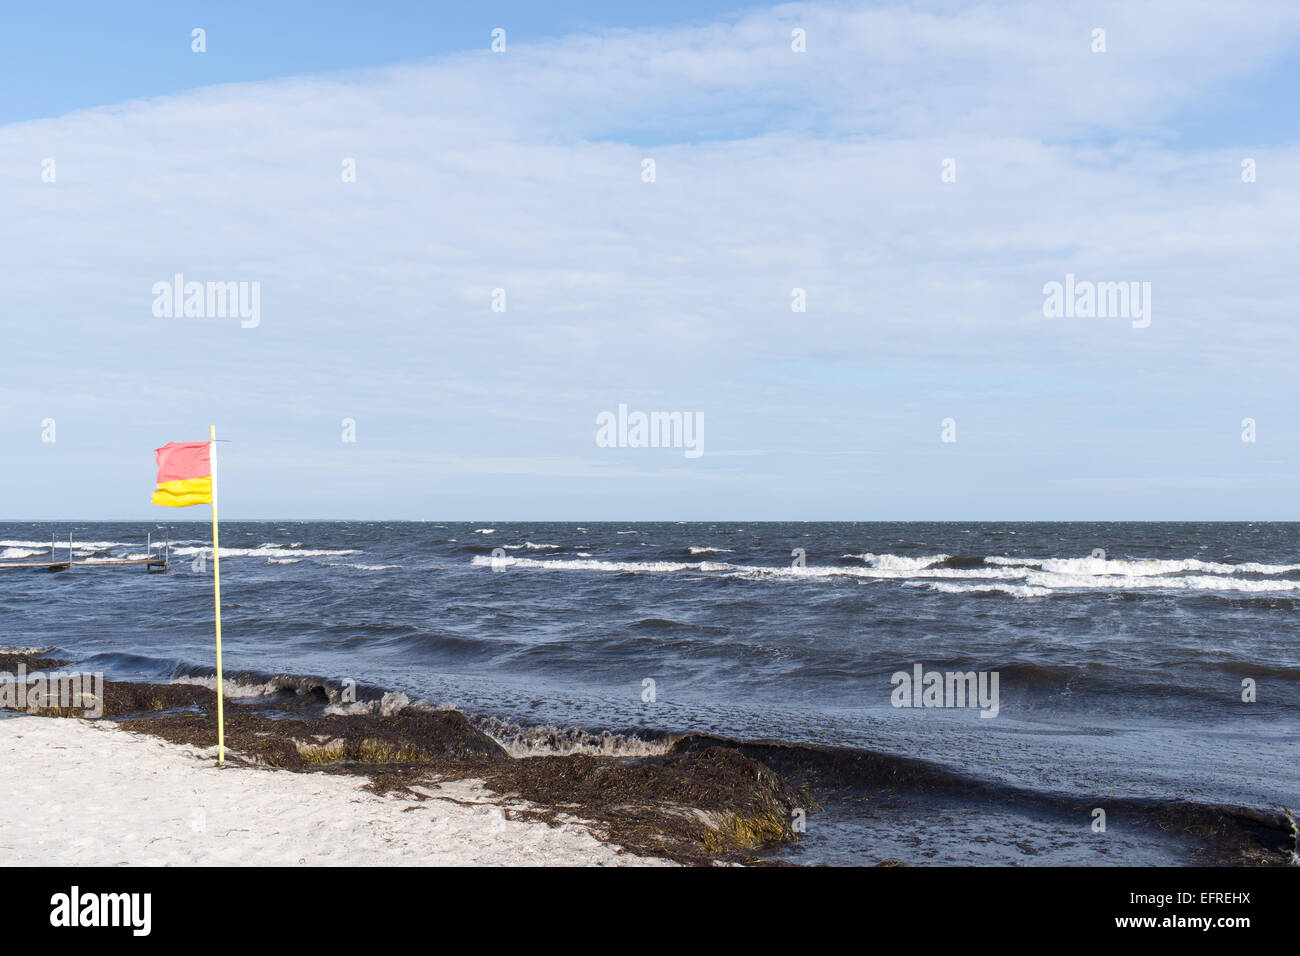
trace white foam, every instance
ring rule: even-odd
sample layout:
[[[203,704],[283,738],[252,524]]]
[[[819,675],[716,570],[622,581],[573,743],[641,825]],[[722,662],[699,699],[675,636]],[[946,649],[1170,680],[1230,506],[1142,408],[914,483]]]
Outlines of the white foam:
[[[18,547],[7,547],[2,551],[0,551],[0,559],[17,559],[42,555],[49,555],[50,552],[48,548],[41,550],[35,550]]]
[[[341,702],[331,702],[323,711],[328,715],[378,714],[387,717],[413,706],[408,696],[400,692],[385,692],[381,698],[377,700],[345,703]],[[430,709],[427,704],[414,706],[420,709]]]
[[[1103,561],[1099,559],[1026,559],[1034,564],[993,563],[987,567],[953,568],[927,566],[944,560],[944,556],[908,558],[892,555],[866,556],[877,560],[864,567],[819,566],[805,567],[740,565],[721,561],[616,561],[593,559],[581,552],[578,559],[494,558],[475,556],[472,565],[481,567],[652,574],[694,572],[754,580],[852,578],[868,580],[901,580],[914,587],[933,582],[932,590],[950,593],[997,591],[1020,597],[1040,597],[1061,590],[1097,590],[1166,589],[1263,593],[1300,590],[1300,581],[1250,579],[1231,576],[1217,569],[1229,569],[1251,573],[1270,573],[1259,569],[1290,569],[1285,565],[1217,565],[1192,559],[1185,561]],[[1215,573],[1192,575],[1170,574],[1175,569],[1215,569]]]
[[[496,557],[477,555],[472,558],[471,566],[498,568],[521,567],[539,568],[549,570],[569,570],[615,572],[663,573],[688,570],[701,570],[702,565],[682,562],[617,562],[601,560],[579,560],[565,559],[545,560],[512,556]]]
[[[499,743],[511,756],[518,758],[536,758],[576,754],[621,757],[665,755],[675,741],[669,738],[648,741],[635,736],[614,734],[607,731],[595,735],[577,728],[560,728],[549,726],[536,726],[524,727],[491,717],[471,719],[477,728]]]
[[[1032,572],[1026,576],[1027,584],[1051,588],[1055,590],[1066,589],[1142,590],[1159,589],[1250,592],[1256,593],[1300,590],[1300,581],[1274,580],[1253,580],[1210,575],[1177,576],[1069,574],[1048,572]]]
[[[690,571],[754,578],[778,577],[805,578],[848,577],[871,579],[896,579],[916,577],[981,578],[998,579],[1023,577],[1028,571],[1015,569],[978,568],[974,569],[928,568],[913,570],[894,568],[821,566],[813,567],[765,566],[748,566],[716,561],[684,562],[658,561],[612,561],[600,559],[541,559],[509,556],[495,558],[479,555],[471,560],[473,566],[498,568],[533,568],[555,571],[584,571],[642,573],[672,573]]]
[[[143,542],[117,542],[113,541],[99,542],[79,540],[74,537],[73,542],[74,548],[92,550],[107,550],[118,547],[137,547]],[[9,540],[0,540],[0,547],[33,548],[48,552],[51,543],[48,539],[43,541]],[[67,536],[56,538],[54,542],[56,549],[61,548],[66,550],[68,544]]]
[[[948,559],[950,555],[945,554],[917,557],[909,557],[890,554],[875,555],[869,552],[860,557],[869,567],[887,570],[917,570],[924,569]]]
[[[730,553],[732,553],[733,549],[720,548],[714,547],[701,547],[691,546],[688,551],[692,554]]]
[[[294,558],[313,557],[346,556],[363,553],[358,549],[329,550],[325,549],[315,550],[269,545],[261,545],[255,548],[232,548],[222,547],[219,554],[223,558],[231,557],[278,558],[290,557]],[[196,555],[200,553],[210,556],[211,547],[179,547],[173,546],[170,553],[180,556]]]
[[[1231,564],[1193,559],[1139,559],[1065,558],[1059,559],[992,556],[984,558],[985,562],[992,565],[1029,567],[1056,573],[1080,575],[1098,575],[1151,576],[1177,574],[1188,571],[1195,571],[1218,575],[1248,574],[1277,575],[1300,571],[1300,565],[1250,562]]]
[[[270,696],[280,691],[285,685],[271,681],[259,683],[246,683],[228,679],[222,680],[223,695],[227,698],[249,698]],[[170,683],[200,686],[215,691],[217,684],[215,676],[184,676],[173,678]]]
[[[1020,598],[1045,597],[1055,593],[1049,588],[991,582],[970,584],[936,581],[932,582],[918,581],[907,581],[906,585],[917,587],[923,586],[933,591],[945,593],[1004,593]]]

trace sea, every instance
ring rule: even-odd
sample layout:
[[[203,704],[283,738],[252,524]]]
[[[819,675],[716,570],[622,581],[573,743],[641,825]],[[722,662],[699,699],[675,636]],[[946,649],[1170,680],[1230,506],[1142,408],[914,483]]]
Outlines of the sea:
[[[234,692],[253,696],[296,686],[346,700],[351,690],[459,709],[521,759],[577,752],[633,757],[662,753],[678,735],[693,732],[798,749],[830,747],[940,773],[943,799],[925,800],[923,787],[891,800],[877,773],[870,789],[832,778],[797,842],[770,851],[777,860],[809,864],[1153,865],[1191,862],[1191,848],[1164,828],[1125,822],[1133,806],[1234,806],[1265,812],[1300,808],[1300,523],[736,522],[271,522],[225,522],[220,529],[225,672]],[[140,567],[0,572],[0,645],[48,648],[109,679],[211,681],[214,671],[211,529],[206,523],[0,523],[0,563],[43,560],[50,554],[86,563],[147,554],[170,556],[170,573],[149,575]]]

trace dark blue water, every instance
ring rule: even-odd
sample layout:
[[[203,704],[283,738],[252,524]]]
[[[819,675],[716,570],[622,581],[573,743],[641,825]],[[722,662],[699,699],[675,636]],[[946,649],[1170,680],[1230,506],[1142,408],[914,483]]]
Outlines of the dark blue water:
[[[569,746],[575,739],[548,730],[612,731],[630,752],[653,731],[705,731],[732,737],[838,745],[920,757],[989,780],[1043,792],[1185,799],[1265,808],[1300,805],[1300,529],[1296,524],[684,523],[620,524],[363,523],[223,524],[223,612],[227,674],[244,672],[246,684],[277,671],[356,681],[471,712],[519,752]],[[111,677],[157,680],[213,670],[211,573],[190,565],[211,543],[207,524],[170,524],[172,574],[149,576],[140,569],[0,572],[0,644],[58,648]],[[923,827],[891,821],[884,808],[865,822],[831,814],[811,818],[807,840],[791,855],[805,861],[867,862],[887,857],[936,862],[1178,862],[1175,852],[1115,834],[1100,842],[1087,829],[985,813],[976,821],[936,815]],[[78,560],[144,553],[145,525],[0,524],[0,562],[35,558],[72,531]],[[898,708],[891,704],[891,674],[924,670],[998,673],[998,716],[983,719],[978,708]],[[1243,702],[1243,681],[1254,681],[1256,700]]]

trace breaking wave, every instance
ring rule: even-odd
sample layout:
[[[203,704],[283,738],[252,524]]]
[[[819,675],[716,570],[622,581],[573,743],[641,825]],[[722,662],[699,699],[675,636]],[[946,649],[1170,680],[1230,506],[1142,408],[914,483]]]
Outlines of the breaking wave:
[[[1020,598],[1045,597],[1055,593],[1051,588],[989,582],[972,584],[945,582],[906,581],[908,586],[924,587],[936,592],[953,594],[972,593],[1001,593]]]
[[[721,561],[626,561],[595,559],[545,559],[509,556],[494,558],[475,556],[471,565],[482,567],[639,574],[702,573],[754,580],[852,578],[873,581],[899,581],[910,586],[928,585],[930,591],[953,594],[986,592],[1004,594],[1018,598],[1044,597],[1061,592],[1176,590],[1180,591],[1274,593],[1300,590],[1300,581],[1278,576],[1300,570],[1300,565],[1252,563],[1230,564],[1197,560],[1139,560],[1088,558],[1013,558],[994,556],[982,559],[955,559],[948,555],[911,556],[866,554],[859,556],[865,564],[802,567],[745,565]]]
[[[37,556],[43,554],[49,555],[49,549],[39,550],[16,547],[7,547],[0,551],[0,559],[18,559]]]
[[[889,554],[878,555],[870,553],[861,555],[861,559],[870,567],[885,570],[902,570],[907,571],[925,569],[948,560],[952,557],[946,554],[917,557],[908,557]]]
[[[1005,567],[1031,567],[1050,572],[1080,575],[1110,575],[1149,576],[1173,574],[1189,571],[1217,574],[1245,574],[1278,575],[1300,571],[1300,564],[1269,564],[1254,562],[1231,564],[1193,559],[1170,560],[1154,559],[1066,558],[1061,559],[990,556],[983,559],[986,564]]]
[[[363,553],[356,549],[328,550],[329,549],[313,550],[292,546],[270,545],[265,544],[252,548],[233,548],[221,547],[220,557],[290,558],[345,556]],[[201,553],[211,556],[211,547],[194,546],[188,547],[179,547],[172,545],[171,550],[172,555],[183,556],[196,555]]]
[[[559,756],[574,754],[623,757],[656,756],[667,753],[680,735],[661,735],[649,738],[636,735],[608,732],[593,733],[577,728],[560,728],[549,726],[523,726],[491,717],[471,717],[471,723],[496,741],[513,757],[520,758]]]
[[[649,731],[642,733],[593,732],[574,727],[524,726],[495,717],[474,715],[452,706],[424,700],[413,701],[403,692],[351,689],[357,695],[369,694],[365,699],[351,700],[341,683],[316,677],[280,674],[265,678],[246,674],[224,678],[222,684],[225,697],[232,700],[255,701],[260,698],[306,698],[321,705],[326,715],[374,714],[389,717],[406,710],[458,710],[477,728],[498,742],[512,757],[525,758],[581,754],[593,756],[637,757],[662,755],[670,750],[680,735]],[[204,673],[175,675],[171,682],[216,689],[216,676]]]

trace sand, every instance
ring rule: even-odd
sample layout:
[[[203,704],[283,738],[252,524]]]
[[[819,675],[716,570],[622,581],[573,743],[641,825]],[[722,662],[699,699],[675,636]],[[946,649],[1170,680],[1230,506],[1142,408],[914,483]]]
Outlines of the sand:
[[[232,766],[218,769],[211,753],[120,730],[110,722],[16,716],[0,719],[0,808],[0,865],[318,865],[341,866],[447,865],[629,865],[667,862],[623,853],[599,841],[578,821],[553,828],[543,823],[507,820],[502,808],[511,806],[473,780],[448,781],[418,789],[432,798],[421,801],[408,796],[377,796],[363,789],[363,778]]]

